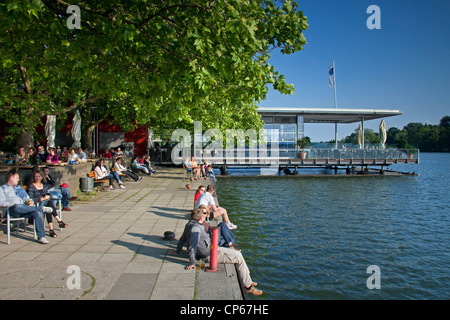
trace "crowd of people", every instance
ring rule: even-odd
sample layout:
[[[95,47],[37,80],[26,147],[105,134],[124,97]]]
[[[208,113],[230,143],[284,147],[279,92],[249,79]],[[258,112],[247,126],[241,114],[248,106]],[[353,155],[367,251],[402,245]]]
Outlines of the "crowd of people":
[[[18,183],[20,179],[18,171],[12,170],[8,171],[5,177],[6,183],[0,187],[0,207],[7,207],[12,217],[23,217],[33,220],[39,243],[45,244],[50,243],[46,238],[44,226],[43,215],[45,213],[49,229],[49,236],[53,238],[57,236],[53,227],[53,218],[55,218],[60,228],[66,228],[68,225],[58,217],[56,206],[56,202],[61,199],[70,195],[70,191],[65,192],[56,187],[54,187],[46,180],[46,174],[38,167],[33,169],[32,173],[25,180],[30,181],[30,184],[26,186],[28,192]],[[64,201],[77,200],[72,196]]]
[[[114,163],[110,171],[107,167],[106,168],[104,159],[99,159],[96,163],[94,167],[95,180],[109,180],[109,186],[110,190],[114,190],[115,186],[114,182],[118,183],[119,188],[126,188],[120,177],[122,175],[128,176],[136,182],[142,180],[142,176],[137,175],[141,172],[150,175],[157,173],[151,166],[150,159],[147,154],[142,157],[138,156],[134,157],[131,164],[131,168],[125,167],[120,156],[114,159]]]
[[[46,150],[41,144],[37,149],[31,148],[25,154],[25,148],[19,148],[15,160],[15,165],[34,165],[31,174],[22,177],[22,185],[18,185],[20,178],[17,170],[11,170],[6,173],[6,183],[0,187],[0,207],[8,208],[11,216],[28,218],[34,221],[39,243],[45,244],[49,242],[45,236],[43,214],[47,221],[49,230],[48,235],[53,238],[57,236],[53,226],[54,219],[61,229],[69,225],[61,220],[57,212],[57,202],[61,201],[62,211],[71,211],[70,202],[76,200],[65,183],[58,186],[50,174],[49,165],[59,164],[61,159],[65,159],[69,165],[88,161],[86,154],[81,148],[62,148],[64,149],[50,147]],[[120,176],[125,175],[137,182],[143,179],[138,174],[139,170],[136,166],[140,166],[145,173],[150,175],[157,173],[151,166],[149,155],[142,157],[134,157],[131,169],[127,168],[122,160],[124,154],[119,147],[114,152],[114,163],[110,171],[106,166],[103,158],[96,162],[93,169],[95,180],[109,180],[109,186],[111,190],[115,189],[114,183],[118,184],[119,188],[125,188]],[[113,149],[107,149],[105,155],[109,158]]]
[[[227,210],[216,205],[213,195],[215,192],[215,186],[211,184],[206,187],[200,184],[194,196],[194,210],[191,211],[189,221],[186,225],[184,231],[177,244],[177,249],[173,254],[181,254],[184,246],[187,242],[187,248],[186,252],[189,259],[189,263],[186,269],[191,270],[195,268],[196,260],[203,259],[207,262],[209,261],[211,252],[211,230],[210,221],[217,218],[221,217],[223,221],[218,224],[219,232],[217,259],[217,263],[233,263],[237,265],[239,277],[245,288],[246,294],[261,295],[263,291],[256,288],[257,283],[252,281],[249,269],[241,252],[237,247],[235,243],[235,236],[231,230],[238,228],[229,219]]]
[[[24,147],[18,148],[17,154],[11,158],[12,163],[10,164],[29,166],[47,164],[52,165],[56,165],[62,162],[66,162],[69,164],[73,164],[82,163],[87,161],[87,157],[86,152],[84,152],[82,148],[69,148],[65,147],[61,150],[60,146],[56,147],[51,147],[45,148],[41,144],[37,148],[33,147],[28,148],[28,151],[26,152]],[[91,156],[91,151],[87,153]]]
[[[110,181],[109,189],[114,190],[115,188],[114,182],[117,182],[119,188],[126,188],[120,178],[120,175],[126,175],[135,181],[139,181],[143,178],[138,176],[139,171],[149,175],[155,174],[157,171],[152,168],[149,155],[147,154],[142,157],[137,156],[132,159],[131,168],[125,167],[121,159],[125,156],[129,155],[128,151],[122,151],[120,147],[115,148],[107,148],[101,155],[102,157],[96,161],[94,168],[95,180],[102,180],[106,179]],[[16,155],[12,157],[13,164],[18,165],[30,166],[35,165],[57,165],[63,163],[71,165],[87,162],[87,159],[95,157],[95,153],[88,151],[86,154],[81,147],[77,148],[57,147],[51,147],[45,148],[41,144],[36,148],[32,147],[28,148],[27,154],[24,147],[19,147]],[[114,158],[114,165],[109,171],[104,164],[104,159],[110,159]]]
[[[45,164],[53,165],[57,165],[62,163],[66,163],[71,165],[86,162],[88,158],[93,158],[96,156],[94,152],[90,150],[84,151],[81,147],[75,148],[69,147],[50,147],[46,148],[42,145],[38,145],[37,147],[30,147],[26,149],[25,147],[19,147],[16,154],[11,155],[9,164],[13,164],[22,166],[29,166]],[[119,147],[115,148],[108,148],[98,156],[107,159],[131,155],[128,151],[124,151]]]
[[[184,169],[189,173],[193,173],[195,176],[194,180],[201,180],[201,175],[206,178],[210,176],[213,180],[214,185],[216,182],[214,171],[212,165],[207,162],[206,159],[202,165],[197,164],[194,157],[192,156],[190,160],[187,157],[184,162]]]
[[[218,218],[222,220],[218,225],[219,231],[219,239],[217,257],[218,263],[235,263],[239,271],[238,275],[245,287],[246,294],[261,295],[262,291],[256,288],[257,284],[251,280],[249,269],[241,252],[237,247],[235,241],[236,237],[232,231],[238,227],[231,222],[226,209],[217,205],[214,199],[215,187],[215,177],[211,166],[206,162],[202,165],[198,165],[193,156],[191,160],[187,159],[184,165],[186,170],[192,170],[196,180],[201,180],[201,175],[212,178],[213,182],[206,187],[200,184],[194,196],[194,208],[190,214],[190,220],[186,225],[184,231],[177,244],[177,249],[173,254],[181,254],[184,245],[188,243],[186,252],[189,258],[189,264],[186,269],[191,270],[195,268],[196,259],[204,259],[207,263],[210,257],[211,247],[211,230],[210,221]],[[61,229],[69,226],[57,215],[56,202],[60,199],[63,206],[63,210],[70,211],[70,201],[76,200],[67,188],[62,185],[58,187],[50,175],[48,166],[42,167],[34,166],[31,174],[24,178],[26,189],[19,184],[19,175],[17,171],[7,171],[6,176],[6,184],[0,186],[0,207],[8,207],[11,216],[33,219],[39,243],[45,244],[49,243],[45,233],[43,215],[47,220],[50,238],[57,236],[53,226],[54,219]],[[114,191],[116,182],[121,189],[125,187],[119,175],[125,175],[137,182],[143,178],[138,173],[151,175],[156,172],[151,166],[149,155],[133,158],[130,169],[123,164],[120,154],[115,158],[111,171],[106,168],[104,159],[99,159],[94,166],[95,180],[109,180],[109,188]],[[60,159],[56,148],[48,148],[47,154],[40,145],[36,154],[30,149],[28,158],[23,156],[24,152],[23,147],[18,152],[22,157],[17,161],[29,161],[29,159],[36,159],[36,163],[55,163]],[[67,150],[67,159],[70,164],[86,161],[86,156],[82,149],[75,150],[71,148]],[[107,158],[111,157],[109,149],[105,154]],[[66,151],[62,150],[61,154]]]

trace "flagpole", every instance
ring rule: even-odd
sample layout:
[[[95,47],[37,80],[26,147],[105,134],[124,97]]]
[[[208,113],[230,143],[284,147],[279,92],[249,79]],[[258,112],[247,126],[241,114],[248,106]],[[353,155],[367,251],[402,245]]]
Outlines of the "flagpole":
[[[336,86],[336,73],[335,62],[333,58],[333,70],[334,94],[334,104],[336,110],[337,108],[337,103]],[[337,137],[338,135],[337,122],[335,122],[335,145],[337,150],[338,148],[338,142]]]

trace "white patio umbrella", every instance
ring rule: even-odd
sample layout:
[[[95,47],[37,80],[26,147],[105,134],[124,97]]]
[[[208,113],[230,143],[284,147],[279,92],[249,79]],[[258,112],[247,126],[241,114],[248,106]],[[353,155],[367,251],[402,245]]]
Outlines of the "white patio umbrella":
[[[387,138],[386,127],[384,120],[382,120],[379,127],[380,140],[383,150],[385,147],[385,143]]]
[[[55,147],[56,127],[56,115],[47,115],[47,119],[45,127],[45,131],[47,138],[48,142],[47,143],[47,148],[50,147]]]
[[[80,144],[81,138],[81,117],[79,111],[77,110],[73,119],[72,133],[72,137],[74,141],[72,148],[76,148],[81,147],[81,142]]]
[[[360,123],[358,127],[358,140],[359,148],[362,149],[363,143],[363,135],[362,124]]]

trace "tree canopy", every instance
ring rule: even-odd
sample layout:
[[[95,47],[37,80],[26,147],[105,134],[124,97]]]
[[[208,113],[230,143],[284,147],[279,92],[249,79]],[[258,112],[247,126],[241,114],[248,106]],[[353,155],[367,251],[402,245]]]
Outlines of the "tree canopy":
[[[395,127],[392,127],[387,130],[387,134],[386,145],[403,149],[419,149],[424,152],[450,152],[450,116],[444,116],[440,121],[439,125],[425,124],[413,122],[409,123],[405,126],[401,130]],[[374,132],[370,129],[365,129],[365,140],[369,143],[375,144],[380,143],[379,134]],[[357,146],[358,136],[357,130],[340,141],[344,143],[351,143]]]
[[[156,130],[166,126],[192,128],[194,121],[203,121],[203,129],[262,128],[262,122],[257,112],[256,104],[266,97],[269,85],[283,94],[292,94],[293,89],[269,62],[271,51],[276,49],[287,55],[302,50],[306,42],[302,32],[308,27],[307,20],[296,1],[244,0],[199,0],[81,1],[76,3],[80,10],[80,29],[68,29],[67,21],[71,13],[67,13],[68,3],[62,0],[7,0],[0,3],[0,109],[2,116],[10,125],[8,133],[13,137],[30,138],[44,115],[55,114],[62,120],[69,111],[79,109],[87,123],[105,119],[127,131],[135,125],[146,125]]]

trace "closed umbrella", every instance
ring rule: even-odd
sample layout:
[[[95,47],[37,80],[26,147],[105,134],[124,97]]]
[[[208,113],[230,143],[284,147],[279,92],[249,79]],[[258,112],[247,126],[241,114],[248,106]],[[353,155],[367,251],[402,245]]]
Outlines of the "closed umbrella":
[[[382,120],[379,127],[380,140],[383,150],[385,147],[385,143],[387,138],[386,127],[384,120]]]
[[[81,138],[81,117],[79,111],[77,110],[73,119],[72,133],[72,137],[74,141],[74,142],[72,146],[73,148],[77,148],[81,147],[81,142],[80,144]]]
[[[358,129],[358,141],[359,147],[361,150],[362,146],[363,140],[363,135],[362,124],[359,124]]]
[[[47,147],[55,147],[56,127],[56,115],[47,115],[47,119],[45,127],[45,131],[47,138],[48,142],[47,143]]]

